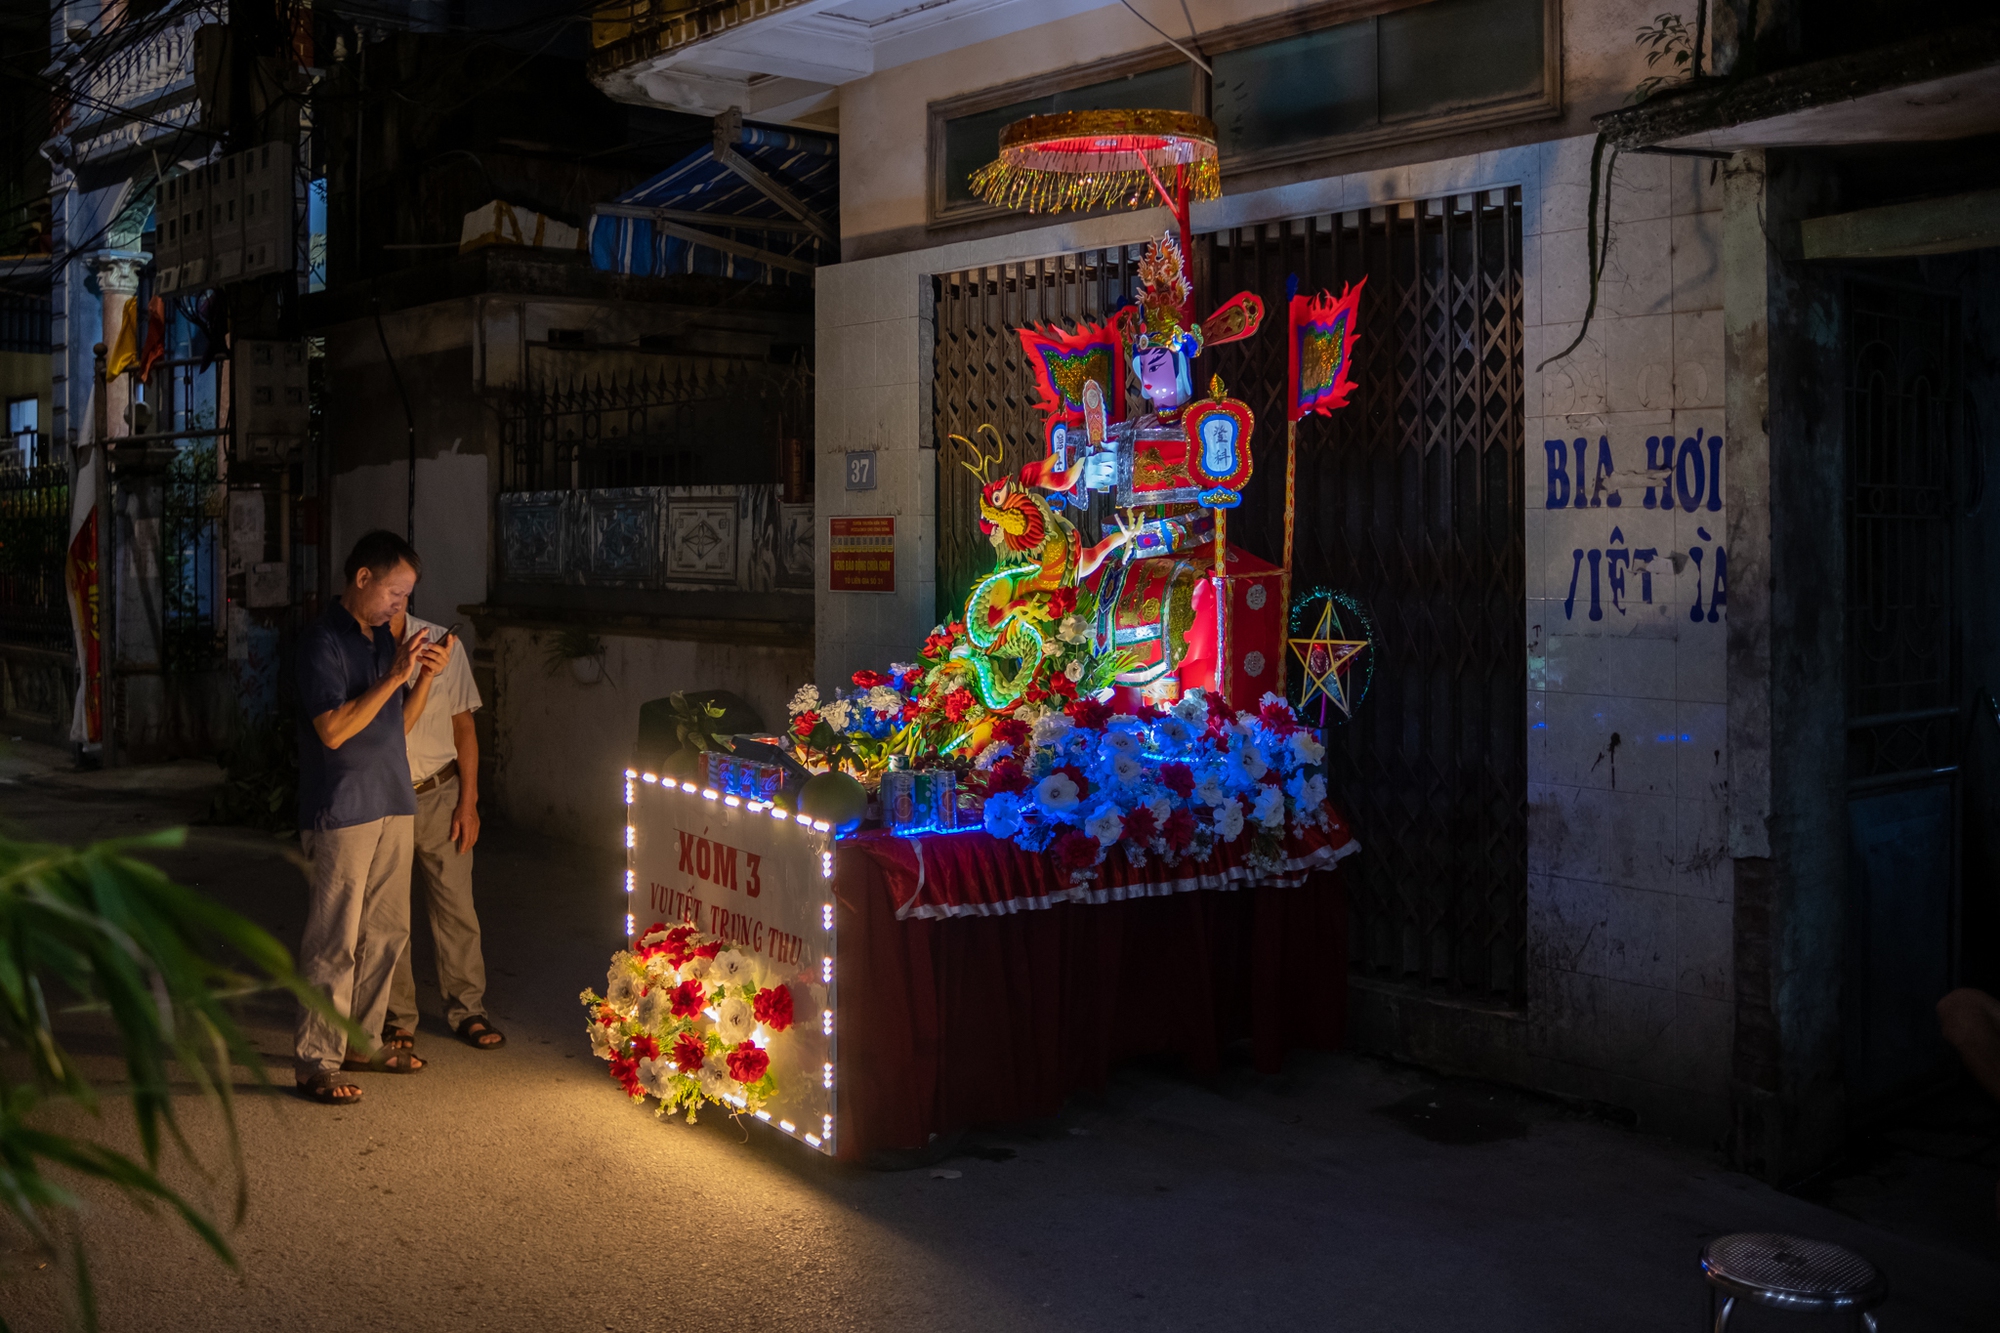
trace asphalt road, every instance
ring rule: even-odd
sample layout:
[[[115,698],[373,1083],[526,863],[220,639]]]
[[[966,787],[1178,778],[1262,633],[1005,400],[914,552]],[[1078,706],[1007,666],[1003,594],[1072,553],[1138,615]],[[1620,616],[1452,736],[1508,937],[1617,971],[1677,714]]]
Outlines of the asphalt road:
[[[230,1232],[242,1272],[229,1272],[175,1223],[86,1187],[83,1223],[106,1329],[783,1330],[1696,1330],[1703,1322],[1696,1254],[1709,1236],[1770,1228],[1840,1240],[1875,1258],[1896,1286],[1882,1326],[1897,1333],[2000,1328],[1990,1169],[1940,1186],[1969,1221],[1940,1240],[1930,1202],[1918,1224],[1891,1232],[1721,1170],[1703,1155],[1526,1097],[1350,1057],[1301,1058],[1279,1079],[1240,1072],[1207,1086],[1158,1070],[1128,1070],[1104,1096],[1078,1099],[1055,1122],[982,1131],[938,1166],[890,1174],[838,1167],[710,1116],[694,1129],[632,1107],[589,1053],[577,991],[601,981],[622,897],[614,863],[600,854],[489,827],[478,867],[495,1020],[511,1037],[504,1051],[478,1052],[452,1041],[429,1003],[420,1048],[433,1065],[414,1078],[367,1074],[361,1106],[323,1109],[245,1081],[239,1119],[250,1186],[246,1218]],[[20,748],[0,764],[0,815],[40,836],[76,841],[187,820],[209,772],[189,765],[78,780],[48,773]],[[174,872],[296,942],[305,902],[292,844],[240,830],[195,828],[185,849],[160,858]],[[18,1330],[64,1328],[72,1274],[17,1242],[0,1254],[0,1312]],[[226,1150],[215,1115],[188,1097],[188,1138],[208,1175],[177,1161],[168,1174],[226,1220],[232,1213]],[[289,1006],[261,1002],[246,1017],[280,1089],[289,1084]],[[1753,1311],[1733,1327],[1811,1330],[1817,1321]],[[109,1100],[100,1132],[129,1145],[123,1106]]]

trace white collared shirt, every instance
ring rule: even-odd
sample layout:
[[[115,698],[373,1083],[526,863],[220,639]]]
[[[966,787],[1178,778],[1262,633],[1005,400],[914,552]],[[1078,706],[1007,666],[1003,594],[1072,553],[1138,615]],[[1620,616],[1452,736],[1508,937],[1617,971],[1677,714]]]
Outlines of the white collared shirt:
[[[458,714],[473,712],[482,706],[463,642],[456,642],[445,668],[435,678],[424,710],[406,738],[409,769],[413,783],[421,783],[458,757],[453,736],[452,719]],[[408,614],[403,633],[405,639],[419,629],[436,638],[445,628]]]

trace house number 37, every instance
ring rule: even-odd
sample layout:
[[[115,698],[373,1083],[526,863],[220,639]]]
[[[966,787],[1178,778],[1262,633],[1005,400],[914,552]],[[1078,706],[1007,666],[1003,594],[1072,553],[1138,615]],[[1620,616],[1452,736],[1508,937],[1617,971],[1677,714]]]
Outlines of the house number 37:
[[[846,491],[873,490],[876,486],[876,451],[848,451],[845,456],[846,464]]]

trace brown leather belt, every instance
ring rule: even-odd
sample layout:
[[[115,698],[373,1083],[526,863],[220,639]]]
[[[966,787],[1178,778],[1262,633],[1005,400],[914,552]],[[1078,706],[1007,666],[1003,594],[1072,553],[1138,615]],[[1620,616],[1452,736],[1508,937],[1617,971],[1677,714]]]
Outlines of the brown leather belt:
[[[458,764],[454,758],[428,778],[413,784],[413,789],[416,794],[422,794],[437,788],[445,782],[454,779],[458,776]]]

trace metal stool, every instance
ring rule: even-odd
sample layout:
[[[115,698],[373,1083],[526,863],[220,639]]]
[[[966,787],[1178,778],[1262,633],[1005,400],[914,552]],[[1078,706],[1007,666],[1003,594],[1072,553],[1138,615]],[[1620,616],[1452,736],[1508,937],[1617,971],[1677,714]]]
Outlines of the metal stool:
[[[1870,1333],[1878,1328],[1872,1310],[1887,1298],[1887,1286],[1882,1274],[1867,1259],[1835,1244],[1776,1233],[1744,1233],[1723,1236],[1709,1243],[1702,1252],[1701,1265],[1708,1284],[1709,1311],[1713,1333],[1724,1333],[1739,1298],[1784,1309],[1814,1312],[1851,1312]],[[1717,1290],[1725,1294],[1719,1313],[1716,1308]]]

